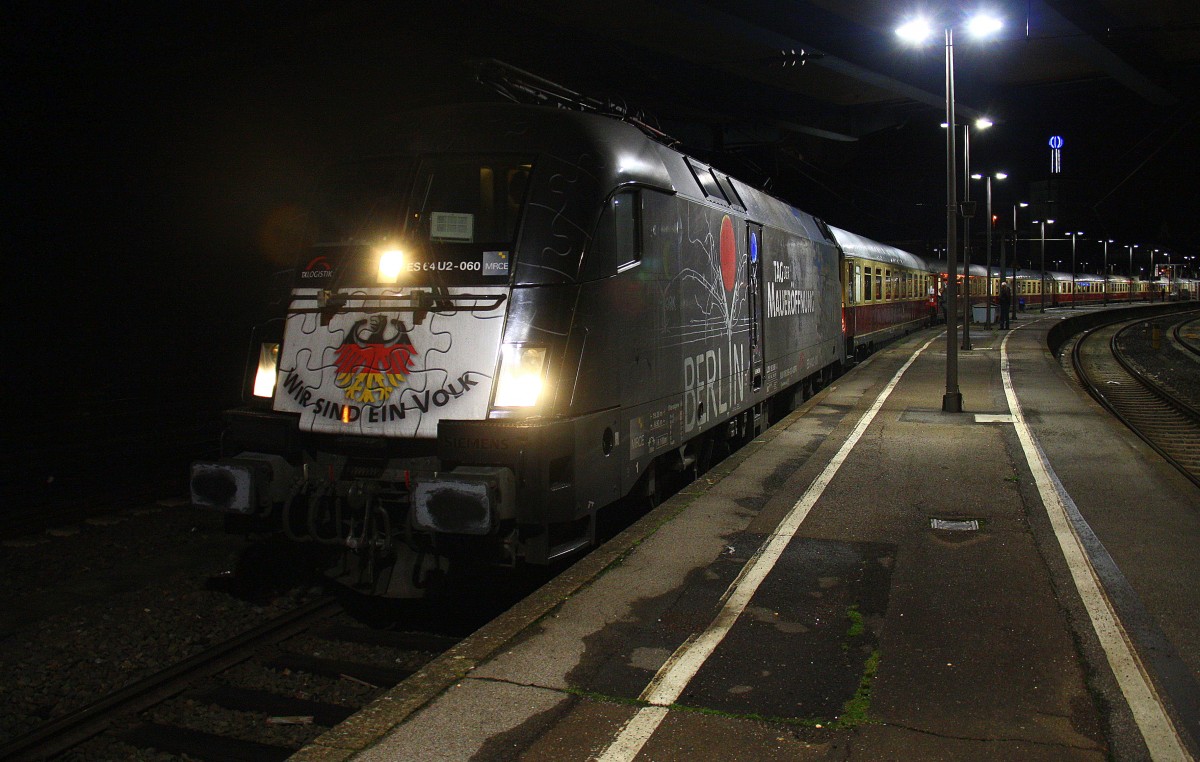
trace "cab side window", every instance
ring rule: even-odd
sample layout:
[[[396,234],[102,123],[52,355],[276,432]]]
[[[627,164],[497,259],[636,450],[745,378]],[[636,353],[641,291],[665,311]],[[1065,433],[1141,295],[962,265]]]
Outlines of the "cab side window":
[[[584,268],[586,278],[606,277],[636,266],[642,261],[641,211],[641,192],[634,189],[619,192],[610,198],[602,211],[591,251]]]

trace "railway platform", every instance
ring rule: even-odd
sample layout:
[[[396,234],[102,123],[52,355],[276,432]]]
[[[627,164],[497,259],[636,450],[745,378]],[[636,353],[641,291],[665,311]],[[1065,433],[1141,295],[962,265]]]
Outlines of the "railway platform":
[[[972,330],[973,349],[957,352],[964,413],[942,413],[947,337],[933,328],[912,335],[878,352],[723,463],[373,704],[297,753],[295,760],[1101,760],[1200,759],[1200,491],[1080,390],[1046,346],[1047,332],[1069,314],[1052,310],[1042,316],[1023,314],[1010,332]]]

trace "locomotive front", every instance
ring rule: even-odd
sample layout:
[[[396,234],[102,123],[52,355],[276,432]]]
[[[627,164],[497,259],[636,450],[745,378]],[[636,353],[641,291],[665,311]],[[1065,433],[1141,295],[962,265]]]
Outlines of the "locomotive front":
[[[403,152],[383,152],[337,168],[322,190],[312,213],[315,242],[298,263],[286,315],[256,331],[251,395],[244,407],[227,412],[222,460],[192,465],[192,503],[224,511],[242,529],[285,533],[290,540],[326,550],[332,576],[369,594],[417,597],[456,560],[512,565],[520,558],[541,563],[593,539],[594,505],[578,498],[575,469],[604,447],[604,416],[563,414],[575,386],[582,341],[571,333],[578,278],[604,199],[622,171],[573,132],[569,120],[541,127],[520,109],[456,110],[407,128]]]

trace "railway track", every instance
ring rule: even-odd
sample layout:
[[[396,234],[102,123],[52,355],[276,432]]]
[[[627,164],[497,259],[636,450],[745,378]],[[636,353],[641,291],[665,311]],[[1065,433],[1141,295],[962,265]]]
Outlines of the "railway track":
[[[370,629],[348,619],[334,598],[321,598],[103,697],[89,705],[12,740],[0,747],[0,760],[137,758],[153,749],[157,759],[174,757],[196,760],[283,760],[327,728],[337,724],[456,642],[457,638],[429,632],[398,632]]]
[[[1198,358],[1200,358],[1200,317],[1185,321],[1181,321],[1174,326],[1172,333],[1175,340],[1180,346]]]
[[[1156,328],[1160,337],[1169,334],[1164,328],[1181,322],[1179,315],[1147,320],[1141,319],[1098,328],[1078,339],[1071,352],[1073,369],[1089,393],[1192,481],[1200,487],[1200,413],[1187,392],[1199,386],[1189,379],[1200,377],[1200,366],[1189,359],[1147,349]]]

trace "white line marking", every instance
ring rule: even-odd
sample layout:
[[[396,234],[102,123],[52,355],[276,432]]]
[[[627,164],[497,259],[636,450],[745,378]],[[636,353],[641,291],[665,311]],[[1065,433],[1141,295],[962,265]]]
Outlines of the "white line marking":
[[[1071,501],[1071,497],[1054,484],[1058,479],[1026,422],[1011,379],[1007,350],[1010,332],[1001,344],[1001,373],[1004,388],[1017,433],[1043,503],[1074,582],[1111,668],[1153,760],[1192,760],[1178,734],[1129,640],[1128,636],[1103,589],[1089,558],[1068,516],[1064,500]]]
[[[860,420],[836,454],[741,571],[723,595],[724,605],[705,631],[686,640],[663,665],[639,698],[652,705],[639,710],[605,751],[593,758],[599,762],[631,762],[667,715],[667,708],[676,701],[691,680],[727,634],[758,588],[777,562],[787,545],[909,367],[925,349],[940,337],[936,336],[928,341],[904,363]]]
[[[1006,414],[975,414],[974,417],[976,423],[1013,423],[1013,416]]]

